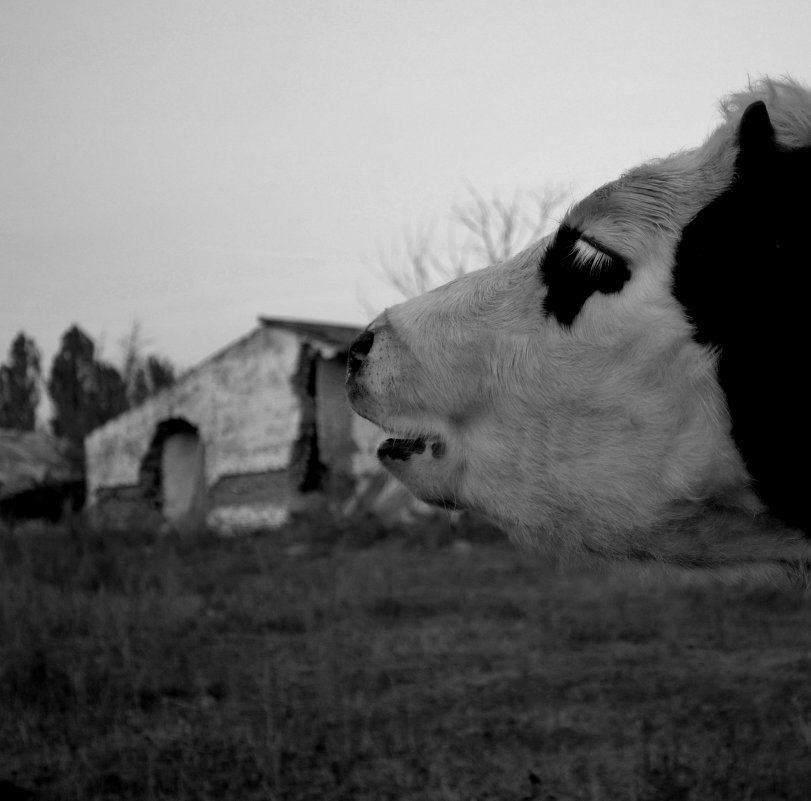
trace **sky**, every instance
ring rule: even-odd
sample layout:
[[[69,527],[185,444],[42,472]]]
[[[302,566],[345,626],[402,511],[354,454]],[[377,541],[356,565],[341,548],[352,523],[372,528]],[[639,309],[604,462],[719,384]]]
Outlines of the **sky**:
[[[811,82],[811,2],[799,0],[772,3],[736,0],[660,2],[375,0],[336,2],[297,0],[139,0],[127,3],[104,0],[3,0],[0,10],[0,359],[20,329],[36,339],[48,370],[62,333],[75,322],[95,339],[105,359],[119,361],[122,341],[137,320],[148,346],[185,369],[250,330],[260,315],[362,324],[400,297],[379,276],[379,257],[407,230],[440,220],[470,185],[485,194],[562,187],[571,202],[641,161],[699,144],[717,122],[717,100],[765,74]]]

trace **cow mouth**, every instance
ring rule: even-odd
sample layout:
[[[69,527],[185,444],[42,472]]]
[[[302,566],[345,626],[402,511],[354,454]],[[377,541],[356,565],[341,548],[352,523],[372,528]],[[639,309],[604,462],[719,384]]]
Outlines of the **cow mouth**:
[[[424,435],[412,438],[398,437],[387,438],[377,449],[377,455],[380,460],[397,460],[406,461],[413,456],[420,456],[429,452],[432,458],[439,459],[443,457],[446,449],[444,441],[435,436]]]

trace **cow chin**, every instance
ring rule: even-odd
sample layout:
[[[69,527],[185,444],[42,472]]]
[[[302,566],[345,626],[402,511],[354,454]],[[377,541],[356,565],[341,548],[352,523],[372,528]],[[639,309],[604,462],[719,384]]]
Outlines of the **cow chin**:
[[[437,436],[419,436],[414,438],[394,437],[384,440],[378,448],[377,455],[382,465],[396,478],[400,481],[418,498],[424,502],[451,510],[462,509],[463,505],[451,481],[447,443]]]
[[[377,457],[383,467],[408,488],[416,497],[424,502],[451,510],[462,508],[455,477],[458,471],[454,466],[458,459],[454,457],[455,448],[449,446],[447,437],[413,423],[404,424],[400,418],[394,427],[373,419],[385,432],[392,435],[382,441],[377,449]]]

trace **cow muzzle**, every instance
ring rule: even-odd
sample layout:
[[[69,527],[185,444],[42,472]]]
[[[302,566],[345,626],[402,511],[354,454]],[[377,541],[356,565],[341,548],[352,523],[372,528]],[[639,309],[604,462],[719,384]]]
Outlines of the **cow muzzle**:
[[[349,349],[346,374],[346,388],[348,400],[354,411],[391,434],[377,448],[377,457],[384,466],[422,499],[451,506],[442,493],[435,492],[435,486],[444,484],[443,475],[448,470],[448,440],[441,432],[443,428],[435,416],[426,414],[424,410],[425,399],[419,389],[418,362],[383,318],[379,318],[357,337]]]

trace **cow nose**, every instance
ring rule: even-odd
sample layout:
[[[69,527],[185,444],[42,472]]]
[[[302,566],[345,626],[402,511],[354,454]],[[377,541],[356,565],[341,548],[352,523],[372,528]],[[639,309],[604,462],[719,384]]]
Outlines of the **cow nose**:
[[[374,331],[366,330],[359,335],[350,347],[348,357],[347,366],[348,374],[351,376],[357,373],[360,369],[366,357],[372,348],[374,340]]]

